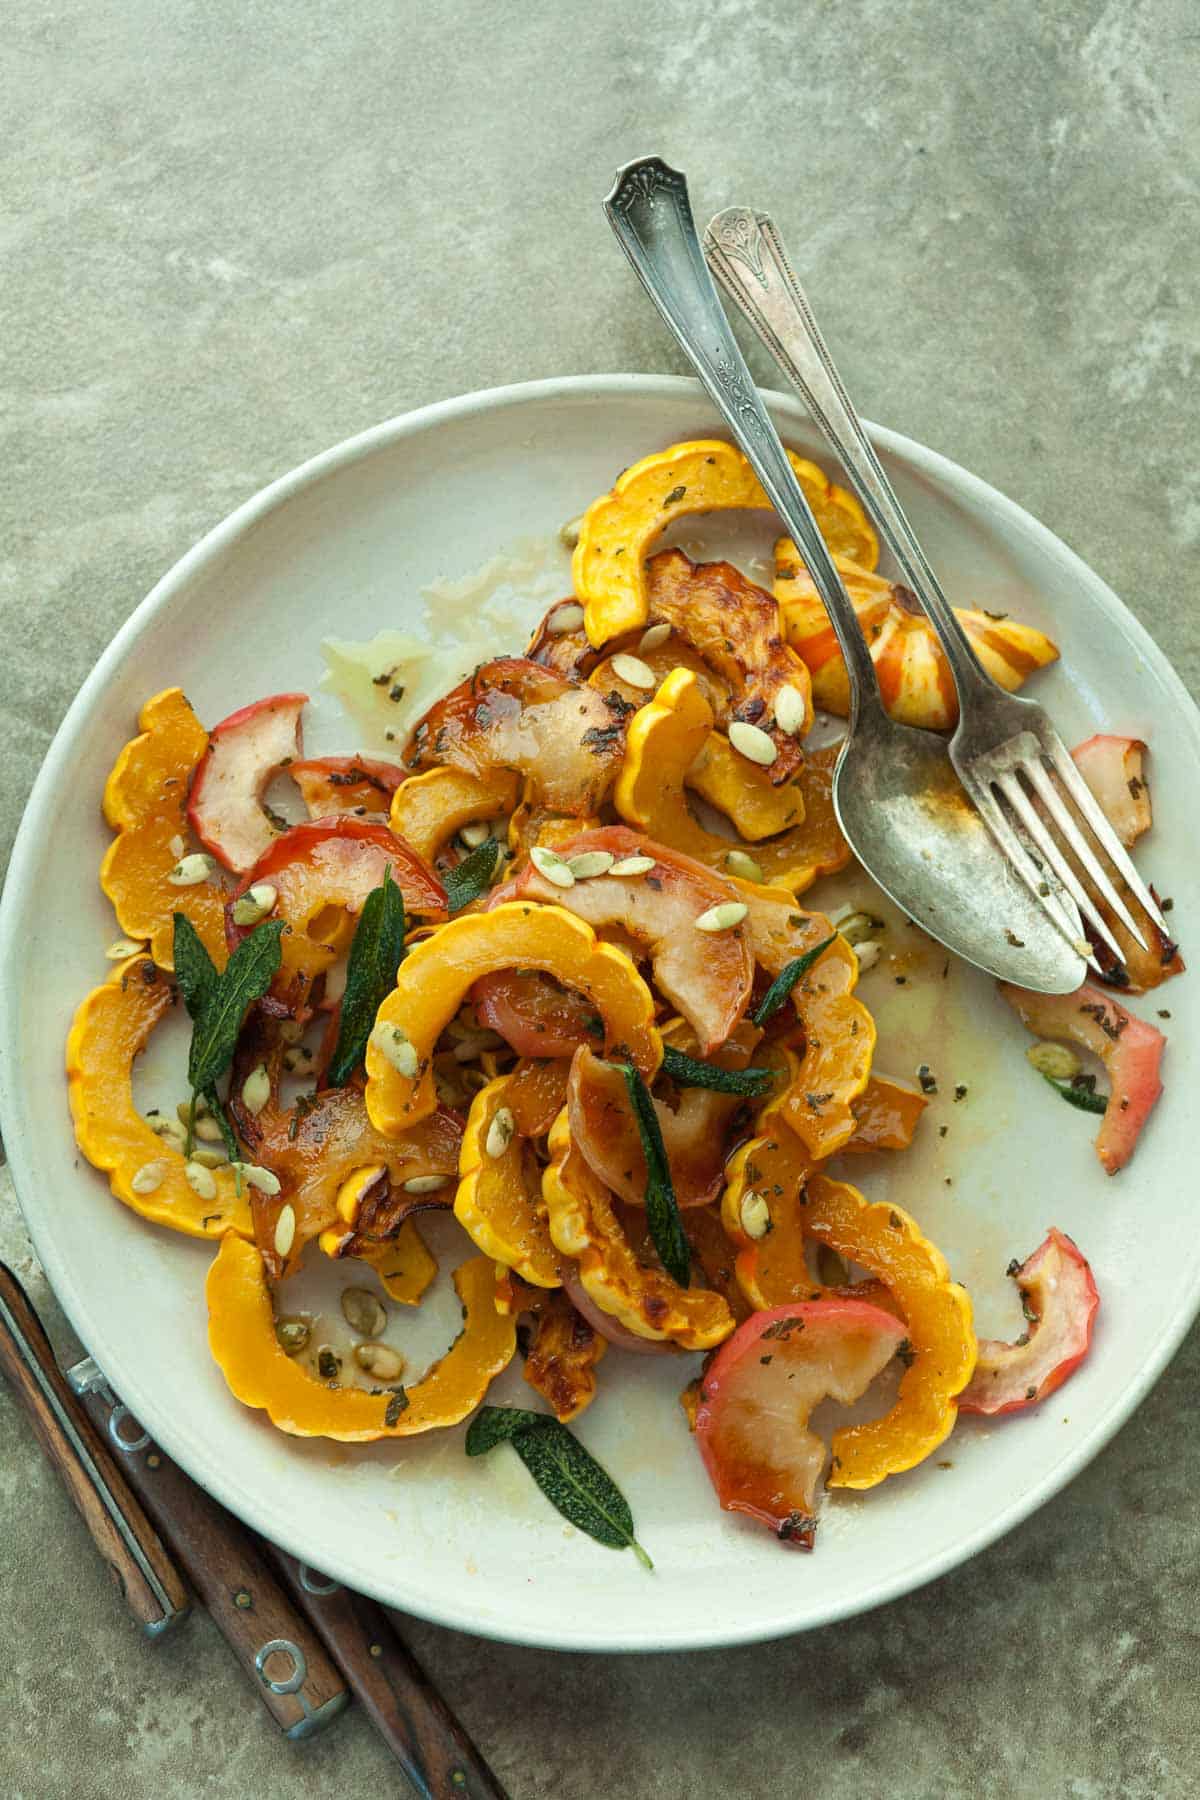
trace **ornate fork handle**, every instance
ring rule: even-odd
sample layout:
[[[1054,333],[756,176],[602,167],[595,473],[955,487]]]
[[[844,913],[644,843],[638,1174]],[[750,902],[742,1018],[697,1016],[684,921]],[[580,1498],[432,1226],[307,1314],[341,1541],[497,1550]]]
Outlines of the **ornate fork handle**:
[[[917,596],[938,633],[964,703],[981,686],[993,688],[936,577],[850,401],[817,326],[806,297],[790,265],[778,232],[770,216],[744,208],[730,208],[715,216],[704,234],[708,263],[802,395],[819,429],[844,467],[898,564],[905,582]]]

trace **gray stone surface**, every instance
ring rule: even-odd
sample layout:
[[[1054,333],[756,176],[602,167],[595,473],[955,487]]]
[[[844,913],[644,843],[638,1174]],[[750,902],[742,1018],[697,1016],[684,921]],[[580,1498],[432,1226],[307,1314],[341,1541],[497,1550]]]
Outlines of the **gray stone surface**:
[[[315,4],[311,1],[10,0],[2,36],[0,427],[0,830],[6,850],[33,774],[69,699],[110,635],[162,571],[231,506],[307,455],[389,414],[456,391],[561,372],[681,367],[611,243],[597,204],[618,161],[654,147],[691,172],[698,212],[753,199],[777,213],[863,410],[959,459],[1044,518],[1121,592],[1197,688],[1200,666],[1189,584],[1200,534],[1200,478],[1194,463],[1200,30],[1192,0],[994,0],[985,5],[649,0]],[[1199,1450],[1187,1427],[1200,1370],[1195,1336],[1135,1419],[1087,1473],[1013,1537],[930,1589],[870,1617],[774,1646],[684,1658],[556,1659],[413,1624],[412,1640],[519,1800],[768,1795],[1148,1797],[1198,1791],[1195,1587]],[[304,1752],[278,1742],[205,1617],[158,1649],[139,1643],[5,1388],[0,1387],[0,1637],[5,1653],[0,1791],[16,1800],[399,1793],[402,1782],[360,1717]],[[9,1186],[0,1199],[0,1246],[68,1341],[30,1256]]]

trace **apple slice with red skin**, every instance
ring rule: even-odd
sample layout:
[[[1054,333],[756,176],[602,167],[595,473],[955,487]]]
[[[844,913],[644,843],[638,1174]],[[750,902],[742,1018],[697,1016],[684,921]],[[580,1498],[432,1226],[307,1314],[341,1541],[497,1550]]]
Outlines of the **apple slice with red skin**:
[[[303,822],[280,834],[243,878],[227,906],[226,936],[233,948],[247,932],[232,921],[232,904],[252,886],[265,882],[277,889],[277,915],[299,930],[324,906],[337,906],[357,915],[369,894],[382,883],[385,868],[389,868],[410,912],[432,917],[446,911],[446,891],[414,850],[381,823],[343,816]]]
[[[267,697],[238,710],[213,728],[206,751],[193,776],[188,809],[188,821],[201,842],[225,867],[239,874],[252,867],[281,832],[263,809],[263,797],[274,775],[301,755],[301,712],[309,696],[297,692]]]
[[[998,991],[1037,1038],[1073,1042],[1097,1055],[1106,1064],[1111,1092],[1095,1146],[1099,1159],[1109,1175],[1115,1174],[1129,1162],[1141,1132],[1163,1089],[1159,1071],[1166,1040],[1162,1032],[1134,1015],[1094,985],[1085,984],[1072,994],[1049,996],[999,983]]]
[[[958,1399],[959,1412],[992,1415],[1016,1412],[1037,1404],[1061,1387],[1083,1360],[1090,1347],[1100,1298],[1090,1266],[1070,1237],[1053,1227],[1041,1245],[1020,1266],[1014,1262],[1008,1270],[1020,1290],[1026,1315],[1031,1320],[1030,1329],[1012,1344],[997,1340],[980,1340],[978,1358],[972,1380]]]
[[[512,897],[555,904],[575,913],[603,935],[605,928],[617,928],[646,948],[658,987],[696,1032],[704,1056],[723,1043],[745,1010],[753,983],[754,957],[743,926],[715,932],[698,929],[695,921],[713,906],[740,900],[738,889],[692,859],[650,840],[626,826],[609,826],[584,832],[555,850],[564,861],[588,851],[608,852],[619,862],[634,855],[653,858],[653,868],[630,876],[602,874],[582,879],[565,889],[551,882],[530,863],[514,880]]]
[[[828,1299],[782,1306],[752,1314],[718,1350],[702,1378],[695,1430],[700,1452],[723,1509],[749,1514],[796,1548],[813,1548],[816,1487],[826,1459],[827,1445],[807,1427],[813,1409],[827,1397],[847,1405],[859,1399],[900,1348],[907,1332],[903,1322],[879,1307],[851,1299]]]
[[[1152,813],[1149,791],[1143,772],[1143,761],[1147,746],[1141,739],[1098,733],[1076,747],[1070,752],[1080,773],[1125,847],[1130,847],[1152,824]]]
[[[378,813],[386,819],[393,794],[405,777],[405,771],[398,764],[362,757],[330,757],[297,761],[289,766],[288,773],[296,781],[310,818],[322,818],[344,813]]]

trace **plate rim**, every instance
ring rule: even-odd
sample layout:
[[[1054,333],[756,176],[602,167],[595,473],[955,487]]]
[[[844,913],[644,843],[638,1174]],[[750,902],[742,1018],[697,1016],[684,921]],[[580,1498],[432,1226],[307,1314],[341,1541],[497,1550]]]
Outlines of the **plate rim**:
[[[129,646],[208,562],[220,555],[264,517],[305,489],[408,436],[475,414],[550,399],[620,396],[667,400],[704,398],[702,385],[690,377],[652,374],[599,374],[551,377],[468,392],[398,414],[319,452],[265,485],[210,529],[165,572],[113,636],[71,702],[46,752],[22,813],[0,901],[0,968],[11,968],[16,951],[18,917],[28,889],[39,812],[57,782],[80,718],[109,681]],[[496,1641],[564,1651],[616,1653],[697,1650],[750,1644],[829,1625],[888,1604],[966,1563],[1049,1501],[1093,1460],[1144,1400],[1200,1313],[1200,1267],[1176,1316],[1123,1391],[1033,1487],[953,1546],[937,1549],[868,1593],[825,1608],[819,1621],[780,1614],[729,1627],[681,1628],[644,1632],[584,1629],[505,1629],[504,1620],[468,1607],[406,1602],[386,1582],[363,1581],[363,1572],[323,1548],[318,1565],[345,1585],[441,1626]],[[1082,584],[1093,602],[1124,632],[1173,705],[1181,711],[1200,754],[1200,710],[1165,653],[1108,584],[1049,528],[1004,493],[949,458],[894,430],[864,421],[870,438],[944,490],[965,493]],[[87,1298],[23,1197],[35,1186],[18,1109],[18,1084],[7,1072],[18,1066],[16,983],[0,982],[0,1118],[20,1211],[42,1268],[75,1333],[103,1369],[103,1329],[91,1316]],[[115,1384],[125,1402],[184,1471],[250,1527],[302,1559],[312,1547],[258,1505],[217,1459],[199,1475],[176,1435],[169,1410],[160,1407],[135,1371]],[[763,388],[768,407],[787,422],[806,424],[807,415],[795,396]]]

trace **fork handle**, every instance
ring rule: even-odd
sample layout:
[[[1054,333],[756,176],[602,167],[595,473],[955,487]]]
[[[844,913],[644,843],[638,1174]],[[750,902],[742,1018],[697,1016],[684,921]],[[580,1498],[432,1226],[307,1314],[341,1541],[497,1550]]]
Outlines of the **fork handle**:
[[[716,214],[705,232],[705,249],[710,267],[800,393],[820,431],[844,469],[900,569],[905,582],[919,600],[938,635],[955,679],[961,704],[980,688],[994,688],[944,593],[847,394],[787,256],[780,234],[769,215],[736,206]]]
[[[655,156],[624,164],[604,205],[608,219],[631,264],[728,425],[788,532],[799,546],[835,631],[848,671],[851,701],[850,728],[867,708],[882,714],[882,701],[872,660],[851,602],[729,326],[705,261],[690,208],[686,177]]]

